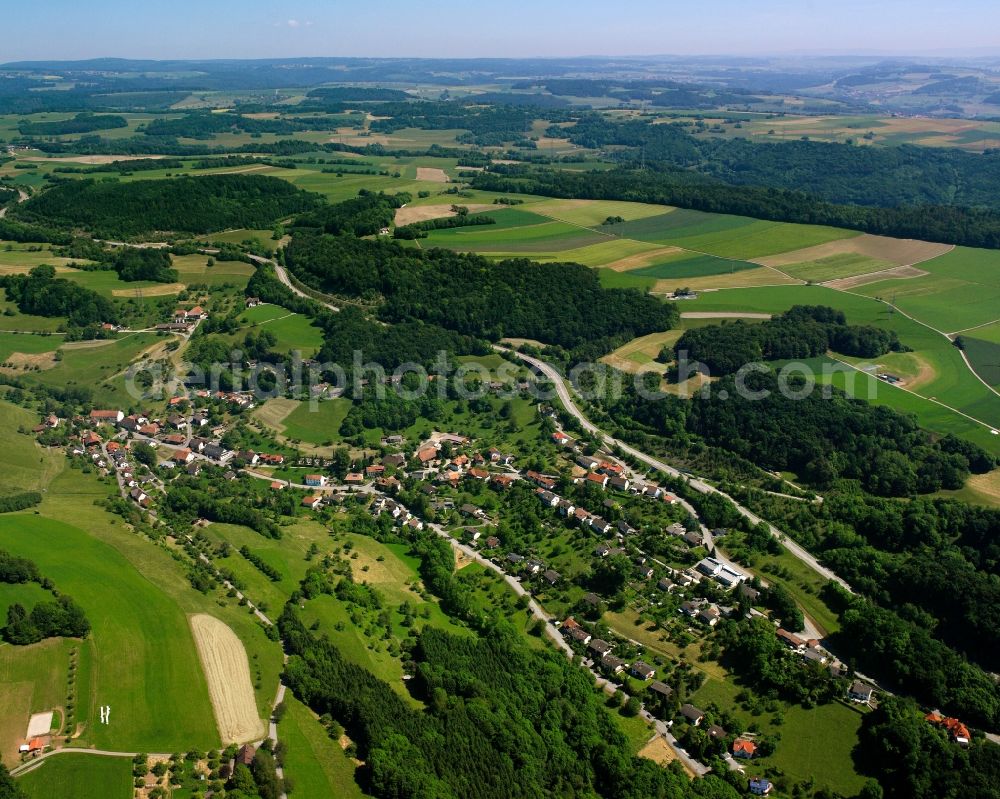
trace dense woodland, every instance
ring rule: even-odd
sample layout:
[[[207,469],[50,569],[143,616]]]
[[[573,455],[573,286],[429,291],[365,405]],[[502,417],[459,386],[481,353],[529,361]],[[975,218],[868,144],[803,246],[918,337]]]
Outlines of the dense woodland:
[[[23,120],[18,123],[18,132],[24,136],[49,136],[88,133],[98,131],[115,129],[127,127],[127,120],[119,115],[99,115],[83,112],[68,120],[34,122],[27,120]]]
[[[866,496],[846,488],[826,495],[822,505],[814,506],[756,494],[745,499],[759,512],[775,522],[851,584],[867,601],[830,600],[843,603],[841,636],[860,667],[893,682],[925,703],[953,712],[969,722],[994,728],[1000,727],[1000,690],[987,672],[996,672],[1000,657],[1000,511],[951,500],[923,498],[903,501]],[[940,442],[942,450],[961,451],[974,460],[978,456],[967,442],[948,437]]]
[[[0,278],[0,284],[5,290],[8,299],[16,304],[21,313],[50,317],[66,317],[70,327],[85,327],[91,325],[118,321],[118,311],[110,300],[94,291],[64,278],[57,278],[54,267],[44,264],[34,268],[26,275],[10,275]]]
[[[946,732],[926,721],[923,714],[909,700],[893,697],[884,697],[874,712],[864,715],[857,752],[864,772],[876,776],[883,789],[885,799],[997,799],[1000,795],[1000,747],[976,737],[968,748],[955,745],[949,740]]]
[[[172,180],[142,180],[126,183],[109,180],[84,179],[61,183],[17,206],[9,213],[18,221],[61,229],[82,229],[101,238],[127,238],[147,236],[158,232],[205,233],[234,228],[271,227],[279,218],[316,207],[318,197],[297,189],[286,181],[268,176],[237,174],[183,177]]]
[[[781,315],[759,324],[748,324],[741,321],[690,329],[673,346],[673,355],[685,354],[687,359],[704,363],[713,375],[733,374],[745,365],[763,360],[780,360],[810,358],[822,355],[831,350],[849,356],[874,358],[892,351],[905,351],[896,333],[872,326],[848,326],[843,313],[824,306],[794,306]]]
[[[677,320],[677,311],[670,305],[633,290],[603,289],[594,270],[575,264],[537,263],[522,259],[494,262],[479,256],[439,249],[421,250],[405,249],[391,242],[363,240],[348,236],[334,236],[299,231],[285,250],[286,263],[299,280],[323,292],[381,303],[378,312],[381,319],[393,323],[423,321],[464,335],[495,340],[506,336],[531,338],[572,348],[597,339],[628,338],[670,328]]]

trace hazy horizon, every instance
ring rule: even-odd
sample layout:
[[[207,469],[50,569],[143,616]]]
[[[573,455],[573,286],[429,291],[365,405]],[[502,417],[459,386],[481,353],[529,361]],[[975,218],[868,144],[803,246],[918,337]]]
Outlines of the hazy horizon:
[[[1000,5],[982,0],[963,0],[950,4],[919,0],[886,0],[876,5],[849,0],[835,6],[817,2],[719,0],[701,6],[640,0],[613,9],[592,0],[555,0],[542,4],[513,0],[502,7],[454,7],[443,3],[373,0],[361,6],[310,0],[281,4],[266,0],[217,0],[209,4],[178,0],[167,7],[145,7],[118,0],[97,0],[88,4],[55,0],[18,6],[18,37],[6,37],[0,47],[0,63],[33,60],[78,60],[109,57],[175,60],[337,57],[482,58],[570,57],[739,56],[972,57],[1000,54],[995,31],[1000,20]]]

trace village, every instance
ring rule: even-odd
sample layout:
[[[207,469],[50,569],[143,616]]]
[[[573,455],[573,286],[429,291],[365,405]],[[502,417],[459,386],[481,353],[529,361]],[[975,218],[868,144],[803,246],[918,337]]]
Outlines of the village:
[[[638,709],[690,772],[703,775],[707,769],[685,746],[700,732],[731,769],[746,773],[749,793],[767,796],[774,783],[752,771],[754,760],[775,746],[752,729],[732,729],[716,705],[704,709],[689,700],[698,673],[670,641],[711,650],[714,631],[722,619],[761,618],[774,625],[774,634],[802,669],[820,669],[839,684],[843,701],[868,709],[878,704],[877,688],[857,676],[828,650],[808,621],[802,634],[785,630],[762,601],[768,583],[726,557],[721,548],[729,531],[707,528],[674,486],[658,483],[614,453],[603,451],[564,430],[555,411],[543,404],[536,409],[548,428],[545,464],[461,434],[436,431],[413,443],[400,435],[384,435],[379,450],[349,461],[290,452],[286,446],[269,451],[233,446],[233,420],[255,405],[250,393],[196,391],[169,402],[166,413],[128,413],[121,409],[96,409],[68,420],[50,414],[34,430],[43,439],[55,432],[67,439],[67,456],[117,480],[122,499],[153,520],[173,481],[183,476],[254,485],[253,492],[282,492],[295,507],[322,520],[345,504],[363,501],[373,519],[383,518],[402,530],[433,530],[469,556],[480,558],[534,600],[547,631],[610,692],[637,698]],[[604,612],[611,607],[654,621],[666,648],[635,640],[620,623],[609,623]],[[526,538],[508,531],[529,500],[541,526]],[[931,713],[927,721],[945,728],[959,746],[968,741],[968,731],[959,721]],[[593,575],[611,575],[620,582],[600,586]],[[419,498],[418,507],[408,507],[399,495]]]

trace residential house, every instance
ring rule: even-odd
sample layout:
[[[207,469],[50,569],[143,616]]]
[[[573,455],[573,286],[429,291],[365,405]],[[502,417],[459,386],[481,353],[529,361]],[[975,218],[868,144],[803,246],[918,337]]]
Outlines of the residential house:
[[[699,612],[697,616],[698,620],[713,628],[718,622],[721,616],[719,608],[713,605],[710,605]]]
[[[873,686],[864,683],[856,679],[851,686],[848,693],[849,698],[855,702],[867,704],[871,702],[873,696],[874,690]]]
[[[612,651],[612,645],[602,639],[592,639],[588,645],[588,648],[595,656],[602,657]]]
[[[609,477],[608,484],[612,489],[619,491],[628,491],[632,483],[627,478],[617,475]]]
[[[528,574],[533,576],[536,575],[544,569],[544,565],[542,562],[535,559],[531,559],[526,562],[525,566],[525,570]]]
[[[681,706],[680,711],[681,715],[690,723],[695,726],[699,726],[704,718],[704,712],[693,705],[685,703]]]
[[[183,448],[185,449],[179,449],[173,454],[172,459],[175,463],[182,464],[186,464],[190,462],[194,459],[194,455],[190,449]]]
[[[244,450],[236,452],[236,459],[241,460],[248,465],[256,465],[260,460],[260,456],[252,450]]]
[[[751,777],[748,783],[748,786],[751,794],[755,795],[766,796],[772,791],[773,785],[768,779],[761,777]]]
[[[687,530],[682,524],[675,522],[666,528],[665,532],[671,535],[682,537],[686,534]]]
[[[577,625],[573,627],[564,627],[563,630],[565,636],[583,645],[589,644],[593,637],[585,630]]]
[[[316,495],[310,495],[302,499],[302,506],[312,509],[318,509],[322,502],[322,496]]]
[[[736,570],[729,566],[724,564],[720,570],[715,576],[715,579],[726,588],[732,588],[742,582],[746,579],[746,575]]]
[[[590,483],[598,485],[603,489],[607,487],[609,480],[607,475],[595,472],[589,472],[586,477],[586,480]]]
[[[500,541],[498,537],[494,536],[489,536],[486,540],[485,545],[487,549],[495,549],[500,546]]]
[[[743,738],[737,738],[732,745],[732,753],[735,758],[750,759],[754,757],[757,749],[756,743],[751,740]]]
[[[183,445],[187,439],[183,434],[171,434],[164,437],[164,442],[171,445]],[[198,451],[198,447],[192,446],[193,450]],[[195,443],[192,440],[192,445]]]
[[[89,417],[90,423],[101,424],[105,423],[112,424],[116,424],[124,419],[125,415],[123,411],[119,410],[91,410]]]
[[[708,727],[707,731],[710,738],[718,740],[724,739],[729,736],[727,731],[719,725],[713,724]]]
[[[660,695],[667,699],[670,699],[673,693],[673,689],[669,686],[662,682],[654,680],[650,685],[650,689],[651,691]]]
[[[598,459],[583,455],[576,458],[576,463],[583,468],[589,470],[596,470],[602,462]]]
[[[595,548],[593,552],[595,556],[602,557],[606,557],[611,553],[611,548],[606,544],[600,544]]]
[[[673,591],[676,586],[676,584],[669,579],[664,577],[659,580],[656,586],[661,590],[669,593]]]
[[[475,518],[483,518],[485,515],[481,508],[471,504],[465,503],[459,508],[459,512],[463,515]]]
[[[925,720],[936,726],[940,726],[948,732],[950,737],[953,742],[962,746],[968,746],[971,739],[971,735],[969,730],[966,725],[956,718],[948,717],[944,717],[936,711],[925,716]]]
[[[360,485],[364,484],[365,480],[364,474],[355,472],[345,474],[345,484],[350,485]]]
[[[519,554],[513,553],[509,553],[506,557],[506,559],[510,565],[515,566],[520,566],[520,564],[524,562],[525,558]]]
[[[703,545],[703,537],[701,531],[689,531],[684,533],[683,539],[688,545],[693,547]]]
[[[779,627],[776,633],[776,637],[788,646],[789,648],[797,650],[801,649],[805,646],[805,642],[800,638],[794,634]]]
[[[573,440],[568,435],[561,431],[557,431],[552,434],[552,439],[558,446],[568,447],[572,446]]]
[[[554,508],[558,506],[560,498],[551,492],[541,488],[538,488],[536,493],[543,505],[550,508]]]
[[[561,575],[557,571],[550,569],[544,571],[543,575],[542,575],[545,581],[554,586],[561,580]]]
[[[751,603],[755,603],[758,599],[760,595],[760,592],[752,587],[748,583],[744,582],[737,587],[737,596],[748,599]]]
[[[642,661],[637,661],[630,667],[630,673],[635,677],[642,680],[650,680],[655,674],[655,669],[648,664]]]
[[[307,474],[304,478],[304,484],[311,487],[323,487],[327,485],[327,477],[319,474]]]
[[[473,467],[468,470],[467,475],[469,477],[476,480],[489,480],[489,472],[484,469],[477,467]]]
[[[617,675],[623,672],[626,665],[625,661],[610,654],[606,654],[601,659],[600,664],[603,671],[613,675]]]
[[[489,483],[500,489],[508,489],[513,483],[515,478],[513,476],[505,474],[495,474],[490,477]]]

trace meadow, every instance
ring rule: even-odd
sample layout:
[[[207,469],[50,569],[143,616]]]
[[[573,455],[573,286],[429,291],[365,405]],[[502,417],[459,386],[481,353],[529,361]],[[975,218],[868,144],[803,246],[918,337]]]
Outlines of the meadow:
[[[463,251],[526,253],[568,250],[602,242],[606,235],[519,209],[506,209],[488,212],[496,221],[495,225],[472,226],[431,231],[423,246],[440,246]]]
[[[28,773],[16,779],[18,786],[32,799],[50,799],[55,796],[64,799],[129,799],[133,794],[131,758],[103,757],[81,754],[60,754],[45,761]]]
[[[308,317],[294,313],[280,306],[272,305],[262,305],[249,309],[239,316],[239,322],[244,326],[236,335],[236,339],[241,339],[249,332],[259,333],[265,330],[273,334],[277,340],[275,351],[289,353],[298,349],[303,358],[314,356],[323,345],[323,334],[320,328],[316,327]]]
[[[37,424],[37,416],[30,411],[6,401],[0,401],[0,432],[4,445],[0,454],[0,493],[8,494],[24,491],[43,491],[64,466],[64,457],[61,451],[41,448],[29,432],[21,433],[22,429],[28,431]]]
[[[287,746],[284,765],[284,774],[293,781],[296,793],[308,797],[334,796],[345,799],[361,799],[365,795],[353,777],[357,766],[345,754],[338,743],[332,740],[310,709],[289,694],[285,701],[285,714],[278,727],[279,738]]]
[[[813,779],[817,787],[825,786],[841,795],[848,796],[856,794],[864,784],[864,779],[855,770],[852,751],[855,746],[862,719],[861,711],[838,701],[808,709],[782,703],[778,712],[768,716],[750,714],[741,708],[735,699],[740,687],[731,680],[708,679],[691,697],[691,702],[702,709],[712,704],[730,712],[747,727],[754,721],[765,734],[780,736],[774,753],[766,758],[754,758],[754,773],[781,775],[790,783]]]

